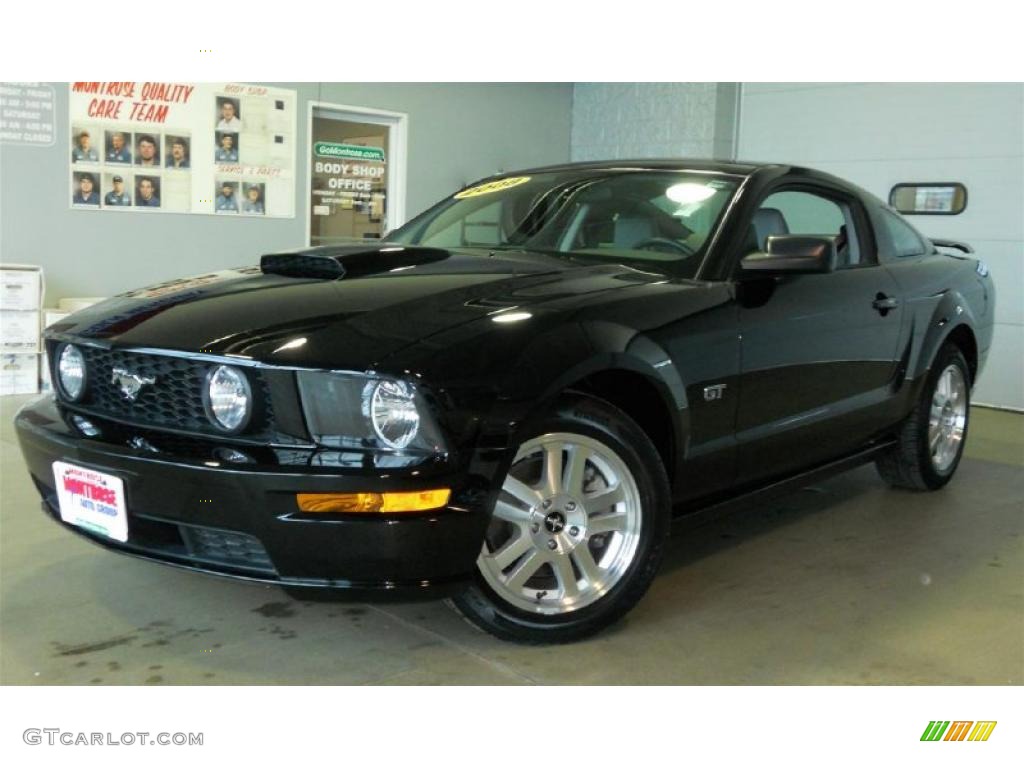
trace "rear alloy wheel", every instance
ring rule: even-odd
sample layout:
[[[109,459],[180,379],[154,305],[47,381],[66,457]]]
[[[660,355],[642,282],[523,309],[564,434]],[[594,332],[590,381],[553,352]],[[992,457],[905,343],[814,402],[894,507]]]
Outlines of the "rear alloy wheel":
[[[954,462],[958,459],[966,430],[967,414],[968,388],[962,370],[955,364],[951,363],[940,373],[933,395],[929,414],[928,443],[931,464],[938,473],[948,471]]]
[[[528,642],[564,642],[591,634],[626,613],[646,590],[660,559],[668,518],[668,488],[660,458],[645,434],[625,414],[600,401],[583,400],[567,413],[556,416],[520,444],[503,483],[478,561],[479,582],[455,603],[475,623],[502,638]]]
[[[897,445],[877,460],[876,465],[881,476],[891,485],[914,490],[935,490],[942,487],[952,478],[961,458],[967,433],[970,401],[970,375],[965,359],[957,347],[948,344],[940,350],[934,362],[918,404],[900,427]]]

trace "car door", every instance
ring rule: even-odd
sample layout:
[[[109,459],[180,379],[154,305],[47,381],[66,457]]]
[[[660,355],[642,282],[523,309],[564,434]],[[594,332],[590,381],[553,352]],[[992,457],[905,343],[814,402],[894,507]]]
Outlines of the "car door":
[[[836,238],[838,258],[836,269],[830,273],[757,278],[738,277],[737,286],[742,353],[736,435],[738,475],[743,481],[782,475],[840,456],[857,448],[886,425],[886,410],[897,365],[902,310],[897,283],[878,262],[875,240],[860,200],[840,189],[803,183],[798,187],[777,187],[769,192],[752,216],[746,250],[765,250],[767,236],[786,234],[822,235]]]

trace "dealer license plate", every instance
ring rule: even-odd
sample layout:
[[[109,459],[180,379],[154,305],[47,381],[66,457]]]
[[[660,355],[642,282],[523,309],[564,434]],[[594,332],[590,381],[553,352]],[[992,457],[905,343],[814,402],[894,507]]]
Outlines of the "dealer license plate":
[[[56,460],[53,465],[59,504],[60,516],[64,521],[118,541],[126,542],[128,538],[127,514],[122,480],[111,475]]]

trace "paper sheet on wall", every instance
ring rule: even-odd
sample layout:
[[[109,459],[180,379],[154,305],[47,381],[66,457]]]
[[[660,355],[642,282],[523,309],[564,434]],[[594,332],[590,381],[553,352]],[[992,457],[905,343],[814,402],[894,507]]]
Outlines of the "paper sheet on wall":
[[[69,150],[70,206],[88,210],[207,214],[291,218],[295,217],[296,181],[296,91],[235,83],[105,82],[73,82],[69,88],[70,145]]]

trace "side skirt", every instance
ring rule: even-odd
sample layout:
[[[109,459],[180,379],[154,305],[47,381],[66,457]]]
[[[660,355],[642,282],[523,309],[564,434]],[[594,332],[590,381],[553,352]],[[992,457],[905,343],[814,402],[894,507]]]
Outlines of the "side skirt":
[[[673,530],[677,530],[698,527],[721,518],[755,503],[788,495],[810,484],[860,466],[871,461],[879,454],[895,445],[896,439],[887,439],[872,445],[854,454],[774,482],[731,498],[706,505],[679,511],[673,521]]]

